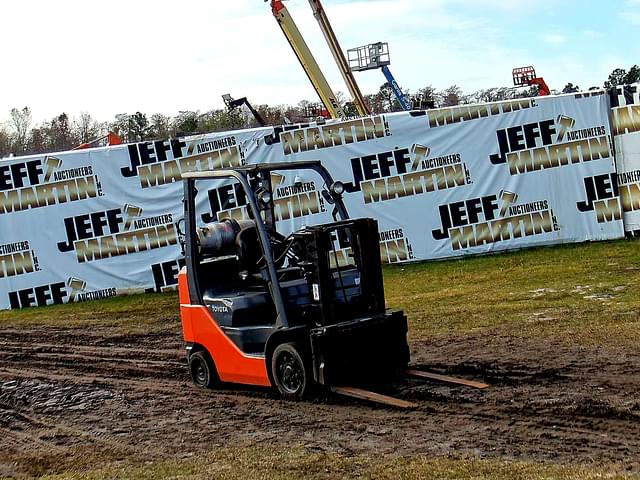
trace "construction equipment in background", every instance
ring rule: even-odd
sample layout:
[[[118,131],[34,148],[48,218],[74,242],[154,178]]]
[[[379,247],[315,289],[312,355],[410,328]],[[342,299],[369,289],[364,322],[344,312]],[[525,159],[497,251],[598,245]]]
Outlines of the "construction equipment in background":
[[[281,0],[271,0],[271,4],[272,12],[282,31],[293,50],[320,99],[331,116],[331,118],[341,118],[345,117],[344,111],[327,81],[291,16]]]
[[[320,104],[316,103],[308,103],[304,108],[302,112],[303,114],[304,121],[318,121],[325,120],[331,118],[330,114],[324,106]]]
[[[267,125],[265,121],[258,111],[252,106],[246,97],[242,97],[237,99],[233,99],[230,94],[223,94],[222,97],[225,104],[230,112],[239,107],[245,104],[252,114],[259,126],[265,126]]]
[[[320,161],[298,161],[283,163],[259,163],[240,167],[183,174],[185,231],[184,236],[185,265],[178,277],[181,322],[191,376],[196,385],[203,388],[218,388],[225,382],[276,388],[284,398],[299,399],[320,386],[339,394],[402,408],[416,407],[413,403],[366,390],[359,387],[389,382],[398,376],[434,380],[486,389],[486,384],[408,369],[407,318],[402,311],[386,309],[377,220],[369,218],[350,219],[343,201],[344,183],[334,180]],[[279,189],[302,192],[314,185],[318,185],[317,199],[332,209],[333,222],[306,226],[286,236],[278,232]],[[232,209],[217,212],[215,217],[201,215],[196,206],[213,185],[233,196]]]
[[[533,66],[528,66],[524,67],[520,67],[512,69],[513,82],[515,87],[528,86],[538,86],[538,91],[540,96],[547,96],[551,94],[550,89],[542,77],[537,77],[535,69]]]
[[[295,108],[288,110],[284,119],[285,124],[289,125],[296,124],[314,123],[319,124],[323,124],[332,117],[322,103],[316,102],[318,103],[308,103],[302,104]],[[345,113],[347,108],[348,105],[345,105]]]
[[[422,94],[415,94],[411,96],[411,102],[413,110],[427,110],[436,108],[435,101],[432,99],[425,99],[426,95]]]
[[[412,110],[412,105],[400,88],[397,83],[389,68],[390,62],[390,56],[387,42],[378,42],[348,50],[348,60],[351,71],[365,71],[380,68],[403,110],[408,111]]]
[[[309,0],[310,6],[324,36],[341,74],[350,93],[355,107],[360,116],[366,116],[371,115],[371,111],[364,98],[341,48],[323,7],[322,6],[320,0]]]
[[[83,143],[73,148],[72,150],[76,150],[92,148],[92,147],[101,142],[106,140],[104,147],[105,146],[110,146],[119,145],[124,143],[121,137],[113,132],[109,132],[105,135],[85,143]]]

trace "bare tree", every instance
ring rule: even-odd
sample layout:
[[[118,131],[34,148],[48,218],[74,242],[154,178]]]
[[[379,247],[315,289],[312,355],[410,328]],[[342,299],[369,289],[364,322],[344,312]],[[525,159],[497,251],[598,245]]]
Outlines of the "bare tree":
[[[442,99],[442,106],[444,107],[455,106],[460,104],[462,99],[462,90],[456,85],[452,85],[446,89],[441,93]]]
[[[463,99],[465,103],[477,103],[501,101],[513,99],[518,97],[518,90],[514,87],[496,87],[492,88],[479,90],[468,95],[465,95]]]
[[[71,149],[78,144],[73,135],[68,115],[63,112],[52,120],[50,125],[50,136],[51,146],[54,151],[62,151]]]
[[[114,121],[110,122],[108,128],[112,131],[120,136],[125,142],[129,142],[130,134],[130,128],[129,121],[130,115],[126,113],[122,113],[120,114],[116,114]]]
[[[518,91],[517,97],[520,98],[527,98],[536,97],[540,95],[540,92],[538,86],[534,85],[531,86],[522,90]],[[559,93],[553,90],[550,92],[553,94]]]
[[[375,94],[364,94],[365,101],[373,114],[377,114],[384,113],[384,109],[383,100],[380,94],[379,93]]]
[[[259,105],[257,108],[258,112],[262,117],[267,125],[280,125],[285,123],[284,116],[284,112],[286,107],[282,105],[271,107],[267,105]]]
[[[438,102],[438,96],[436,90],[433,86],[429,85],[419,89],[412,97],[414,108],[423,109],[435,108]]]
[[[50,134],[50,127],[46,124],[41,125],[43,126],[35,127],[31,130],[29,138],[29,145],[25,153],[30,154],[36,154],[49,152],[53,149],[50,145],[51,141]]]
[[[150,120],[150,130],[149,134],[157,139],[164,139],[170,137],[170,124],[171,120],[168,116],[158,113],[151,115]]]
[[[205,113],[198,111],[180,111],[174,118],[158,113],[147,118],[146,113],[118,114],[112,122],[98,123],[87,112],[83,112],[70,124],[68,115],[62,114],[47,122],[33,127],[30,107],[12,108],[10,120],[4,125],[0,122],[0,158],[12,152],[17,154],[40,153],[69,148],[81,143],[86,143],[111,129],[130,142],[152,139],[162,139],[173,136],[232,130],[256,126],[255,122],[248,112],[237,109],[230,112],[226,110],[212,110]],[[429,85],[419,89],[411,96],[415,107],[423,109],[441,106],[453,106],[463,103],[477,103],[509,100],[540,95],[535,85],[527,88],[499,87],[484,89],[465,95],[457,85],[453,85],[442,91],[437,91],[433,86]],[[256,108],[269,125],[278,125],[287,122],[304,122],[320,113],[322,105],[304,100],[295,105],[260,105]],[[385,83],[373,94],[365,94],[365,100],[374,114],[401,111],[401,106],[389,85]],[[634,65],[628,71],[622,68],[614,69],[606,83],[611,86],[640,81],[640,67]],[[568,82],[562,92],[573,92],[578,89],[577,85]],[[342,102],[347,99],[343,92],[336,92],[337,99]]]
[[[145,140],[148,136],[152,135],[151,129],[145,113],[137,112],[134,114],[116,114],[115,121],[110,123],[108,126],[109,129],[120,136],[127,142],[137,142]]]
[[[11,125],[13,129],[13,150],[17,153],[23,153],[27,147],[27,137],[32,121],[31,111],[29,107],[25,106],[20,110],[16,108],[11,109],[10,113],[11,119]]]
[[[198,131],[203,132],[215,132],[232,130],[249,127],[254,125],[247,115],[240,109],[235,109],[231,110],[212,110],[200,116],[198,120]]]
[[[385,81],[385,83],[381,85],[379,90],[377,94],[378,100],[381,108],[381,112],[375,112],[377,113],[388,112],[392,112],[402,110],[400,105],[396,98],[393,90],[389,83]]]
[[[9,132],[4,125],[0,124],[0,158],[7,156],[11,153],[11,137]]]
[[[74,135],[80,143],[86,143],[98,137],[100,133],[100,124],[92,118],[90,114],[86,112],[82,112],[78,118],[73,120],[73,133]]]
[[[181,136],[200,133],[199,129],[200,111],[180,111],[178,115],[173,118],[171,129],[173,136]]]

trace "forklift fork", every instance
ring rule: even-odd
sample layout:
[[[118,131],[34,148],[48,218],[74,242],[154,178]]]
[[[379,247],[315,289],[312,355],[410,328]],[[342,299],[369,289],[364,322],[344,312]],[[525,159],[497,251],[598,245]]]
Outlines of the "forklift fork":
[[[355,387],[341,386],[329,387],[333,393],[344,396],[402,409],[411,409],[419,406],[415,403]],[[484,383],[461,378],[448,376],[430,372],[421,371],[413,369],[409,369],[404,372],[404,376],[408,378],[416,378],[430,380],[478,389],[485,389],[490,386]]]

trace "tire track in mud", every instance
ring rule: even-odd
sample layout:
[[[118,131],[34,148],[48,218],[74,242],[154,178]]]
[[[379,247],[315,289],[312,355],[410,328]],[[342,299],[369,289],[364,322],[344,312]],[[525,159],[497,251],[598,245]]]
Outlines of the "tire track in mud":
[[[487,381],[492,386],[484,392],[412,380],[395,383],[382,391],[420,404],[415,411],[399,411],[326,395],[304,402],[284,402],[268,390],[226,387],[216,391],[201,391],[190,384],[179,332],[123,335],[108,327],[96,330],[44,329],[0,330],[0,430],[0,451],[13,444],[13,453],[28,449],[43,453],[89,443],[97,448],[121,446],[120,456],[147,454],[151,458],[164,458],[220,444],[302,444],[313,449],[351,453],[417,455],[468,455],[569,463],[597,461],[623,462],[635,469],[640,468],[640,405],[634,401],[639,395],[633,372],[640,368],[640,356],[631,351],[616,355],[601,349],[571,348],[556,344],[540,345],[532,341],[471,335],[411,344],[420,368]],[[19,415],[26,415],[38,422],[17,421]],[[11,382],[20,386],[11,394]],[[52,429],[66,433],[52,436]]]
[[[88,334],[84,331],[75,332],[71,329],[45,329],[41,331],[31,330],[25,332],[10,330],[0,331],[0,365],[24,366],[33,370],[50,371],[68,371],[70,375],[77,376],[78,371],[86,375],[104,374],[111,377],[136,378],[178,378],[186,373],[186,361],[179,340],[174,334],[126,335],[109,335],[100,331]],[[51,339],[60,340],[52,344]],[[166,343],[174,348],[168,349]]]

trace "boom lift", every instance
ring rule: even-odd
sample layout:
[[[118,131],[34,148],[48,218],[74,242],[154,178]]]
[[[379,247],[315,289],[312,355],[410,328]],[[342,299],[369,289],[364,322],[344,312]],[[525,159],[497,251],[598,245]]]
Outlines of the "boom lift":
[[[360,116],[366,116],[371,115],[371,111],[366,103],[364,98],[346,59],[326,14],[321,4],[320,0],[309,0],[310,6],[330,49],[350,93],[353,99],[353,102]]]
[[[281,0],[271,0],[271,4],[272,12],[286,38],[303,68],[318,95],[325,107],[329,112],[332,118],[341,118],[345,116],[344,110],[338,102],[336,97],[306,43],[300,32],[287,9],[283,4]]]
[[[263,118],[260,114],[250,103],[246,97],[242,97],[238,99],[233,99],[229,93],[222,95],[223,100],[229,111],[231,111],[243,105],[246,105],[254,117],[257,123],[261,126],[266,126],[266,123]]]
[[[352,71],[365,71],[380,68],[403,110],[408,111],[412,110],[412,105],[398,85],[388,66],[390,65],[390,57],[387,43],[380,42],[348,50],[349,66]]]
[[[123,143],[122,137],[113,132],[108,132],[107,135],[102,136],[81,144],[73,148],[72,150],[76,150],[85,149],[91,148],[97,144],[106,140],[106,146],[110,146],[119,145]]]
[[[301,398],[314,387],[324,386],[336,393],[401,407],[412,407],[412,403],[349,386],[354,383],[373,383],[388,380],[401,373],[415,377],[441,380],[483,388],[487,385],[414,371],[408,371],[407,317],[400,311],[386,310],[376,221],[370,218],[350,219],[342,199],[344,184],[334,180],[318,160],[285,163],[260,164],[203,172],[190,172],[183,175],[185,216],[185,265],[178,277],[182,329],[192,379],[198,387],[213,388],[224,382],[276,388],[284,398]],[[274,191],[295,175],[292,188],[305,191],[299,175],[313,175],[326,205],[333,206],[333,222],[305,227],[285,236],[277,231]],[[234,197],[233,206],[243,205],[243,214],[196,215],[196,205],[221,189]]]
[[[537,85],[540,96],[547,96],[551,94],[550,90],[543,77],[537,77],[535,69],[532,65],[531,66],[514,68],[512,72],[514,86],[530,86]]]

